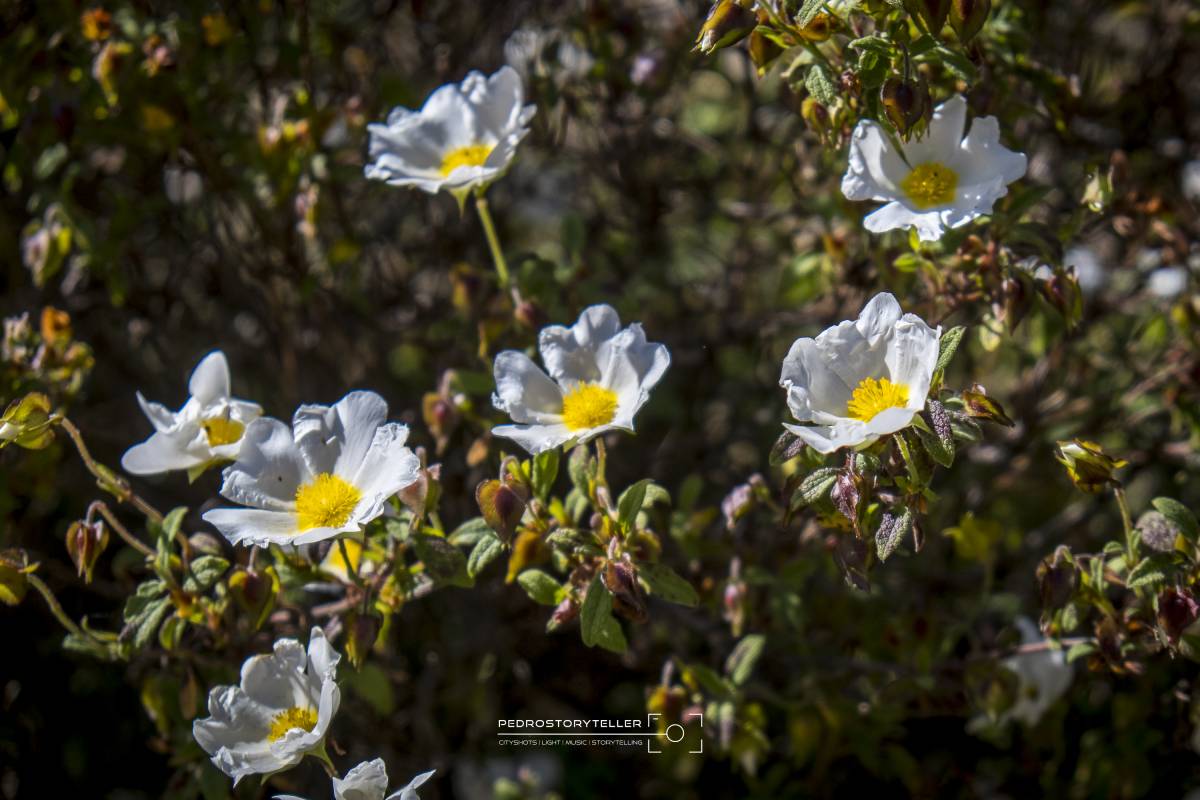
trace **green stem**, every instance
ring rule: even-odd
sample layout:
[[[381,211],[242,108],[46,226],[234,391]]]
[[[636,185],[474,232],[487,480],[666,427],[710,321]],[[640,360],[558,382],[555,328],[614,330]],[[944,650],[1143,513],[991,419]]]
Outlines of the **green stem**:
[[[483,195],[479,193],[476,197],[475,203],[489,246],[497,274],[500,287],[504,289],[508,287],[510,282],[510,276],[507,264],[496,231],[487,200]]]
[[[337,544],[347,572],[355,586],[362,587],[362,580],[359,575],[350,558],[344,538],[338,538]]]
[[[1121,515],[1125,536],[1127,569],[1132,569],[1136,559],[1136,534],[1123,486],[1119,483],[1115,483],[1113,489],[1114,493]]]
[[[54,616],[69,633],[81,638],[99,641],[85,631],[79,626],[67,615],[50,588],[39,578],[33,574],[27,574],[25,577],[28,583],[40,593]]]

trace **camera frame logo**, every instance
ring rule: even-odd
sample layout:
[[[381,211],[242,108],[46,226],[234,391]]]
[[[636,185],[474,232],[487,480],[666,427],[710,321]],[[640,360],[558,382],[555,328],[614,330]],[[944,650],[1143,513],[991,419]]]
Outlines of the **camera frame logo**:
[[[703,730],[703,712],[693,710],[685,712],[681,721],[672,723],[659,730],[660,713],[648,713],[645,719],[498,719],[497,742],[500,746],[516,746],[549,747],[558,746],[581,747],[621,747],[640,746],[643,741],[649,754],[661,754],[674,745],[686,746],[690,755],[704,753]],[[690,730],[696,742],[688,741]]]

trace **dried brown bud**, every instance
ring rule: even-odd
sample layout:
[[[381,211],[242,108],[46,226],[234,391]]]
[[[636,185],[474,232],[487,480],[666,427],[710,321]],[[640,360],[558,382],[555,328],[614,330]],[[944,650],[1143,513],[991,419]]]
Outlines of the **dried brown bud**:
[[[736,43],[749,34],[757,25],[757,15],[745,5],[743,0],[718,0],[711,8],[707,17],[699,32],[693,49],[708,54]]]
[[[482,515],[487,523],[501,538],[506,543],[511,542],[517,527],[525,511],[526,502],[514,487],[493,479],[481,482],[476,489],[476,499]]]
[[[923,79],[919,81],[907,80],[896,76],[885,81],[880,91],[880,99],[888,118],[902,137],[907,137],[911,130],[923,119],[928,119],[932,112],[932,102],[928,88]]]
[[[1077,570],[1072,562],[1069,549],[1064,546],[1059,546],[1054,553],[1041,561],[1036,571],[1042,605],[1046,611],[1055,611],[1065,606],[1073,596],[1078,580]]]
[[[615,612],[636,623],[644,623],[649,619],[645,594],[637,580],[634,566],[626,561],[610,561],[606,562],[601,572],[601,579],[605,586],[613,597],[613,607]]]
[[[949,22],[961,41],[965,43],[969,41],[981,30],[991,11],[991,0],[951,0],[949,15]]]
[[[102,520],[92,522],[78,521],[71,524],[66,535],[66,548],[79,576],[84,578],[85,583],[91,583],[95,565],[100,555],[107,547],[109,540],[109,533]]]
[[[347,617],[345,628],[346,632],[345,651],[351,663],[356,669],[360,668],[367,656],[375,645],[381,626],[379,618],[373,615],[361,615],[357,613],[352,613]]]
[[[1178,643],[1180,637],[1186,629],[1194,623],[1200,615],[1200,606],[1193,595],[1186,590],[1167,589],[1159,596],[1158,601],[1159,610],[1157,616],[1158,622],[1165,632],[1173,645]]]
[[[1008,417],[999,403],[987,395],[986,389],[981,384],[973,384],[971,388],[963,391],[961,395],[966,413],[972,418],[981,419],[999,424],[1008,427],[1013,427],[1015,423]]]

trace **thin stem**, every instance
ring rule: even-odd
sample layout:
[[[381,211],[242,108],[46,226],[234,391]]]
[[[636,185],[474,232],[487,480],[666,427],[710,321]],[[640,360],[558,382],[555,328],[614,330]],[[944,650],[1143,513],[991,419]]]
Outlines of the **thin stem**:
[[[487,200],[482,194],[477,194],[475,203],[489,246],[497,274],[500,288],[508,288],[510,281],[510,276],[508,267],[496,231]]]
[[[105,503],[97,500],[92,507],[98,511],[112,529],[129,545],[144,555],[151,558],[155,556],[155,551],[143,542],[136,538],[115,516]]]
[[[37,590],[42,596],[52,613],[68,632],[79,637],[99,641],[81,628],[67,615],[50,588],[39,578],[33,574],[26,574],[26,581]]]
[[[1136,556],[1136,535],[1123,486],[1119,483],[1114,483],[1113,491],[1121,514],[1125,536],[1127,559],[1127,568],[1132,569]]]
[[[337,543],[347,572],[350,576],[355,586],[362,587],[362,581],[351,561],[344,538],[338,538]]]
[[[102,488],[111,493],[123,502],[129,503],[154,522],[162,523],[164,515],[136,494],[125,480],[113,471],[93,458],[78,428],[66,416],[59,416],[54,419],[67,433],[72,440],[84,464],[96,479]]]

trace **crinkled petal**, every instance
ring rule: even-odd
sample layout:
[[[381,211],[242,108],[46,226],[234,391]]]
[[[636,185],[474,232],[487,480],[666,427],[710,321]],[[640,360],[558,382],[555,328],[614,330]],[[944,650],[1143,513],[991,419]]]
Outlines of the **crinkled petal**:
[[[356,476],[375,437],[375,432],[386,420],[388,412],[387,404],[379,394],[368,391],[356,391],[348,394],[332,406],[308,405],[300,407],[295,413],[293,427],[297,448],[312,474],[330,473],[348,478]]]
[[[912,314],[906,314],[895,326],[887,347],[886,361],[890,378],[894,382],[908,386],[908,408],[918,410],[924,407],[938,355],[941,329],[932,329],[924,321]]]
[[[386,800],[419,800],[416,790],[430,779],[435,774],[436,770],[430,770],[419,774],[412,779],[406,786],[389,796]]]
[[[494,376],[497,389],[493,396],[493,405],[499,410],[506,412],[514,422],[521,424],[552,425],[560,424],[563,399],[562,390],[523,353],[516,351],[503,351],[496,356],[494,367]]]
[[[935,108],[924,136],[905,145],[905,155],[912,166],[930,161],[945,164],[952,159],[959,149],[966,127],[967,103],[961,95],[956,95]]]
[[[916,228],[921,241],[938,241],[944,233],[945,228],[941,217],[937,211],[922,212],[911,209],[898,200],[888,203],[863,219],[864,227],[869,231],[875,233],[883,233],[891,230]]]
[[[959,161],[963,167],[959,176],[960,183],[970,185],[981,182],[991,182],[998,176],[1006,185],[1024,177],[1027,169],[1026,155],[1006,149],[999,141],[1000,130],[998,120],[992,116],[974,119],[969,134],[961,143],[962,156]]]
[[[300,485],[311,477],[294,441],[291,429],[281,421],[272,418],[260,417],[250,424],[243,435],[237,461],[224,471],[221,494],[231,501],[251,507],[283,512],[294,510],[295,495]]]
[[[267,708],[282,710],[293,706],[314,705],[316,697],[310,693],[305,673],[307,665],[307,655],[304,647],[296,639],[286,638],[275,641],[272,654],[252,656],[243,663],[240,679],[241,687],[251,699]]]
[[[416,482],[420,474],[420,462],[416,455],[404,445],[408,434],[407,426],[396,423],[389,423],[376,429],[374,440],[356,472],[349,481],[362,493],[362,499],[351,516],[359,526],[376,518],[383,513],[387,500],[406,487]]]
[[[341,656],[328,640],[322,628],[315,625],[311,630],[307,653],[309,678],[322,682],[335,679],[337,667],[341,660]]]
[[[553,379],[560,382],[571,381],[595,382],[601,379],[602,369],[598,357],[598,352],[602,345],[617,336],[620,330],[620,321],[616,311],[608,304],[597,304],[584,309],[575,325],[568,327],[554,325],[543,328],[539,335],[539,349],[547,371]]]
[[[904,407],[893,407],[884,410],[875,415],[871,420],[866,423],[866,430],[872,439],[893,433],[909,426],[916,412],[914,408]]]
[[[850,145],[847,171],[844,176],[841,187],[845,198],[855,201],[874,200],[883,201],[897,198],[902,194],[899,185],[909,171],[899,153],[882,127],[873,120],[861,120],[855,129]]]
[[[335,800],[382,800],[387,791],[388,781],[385,764],[382,759],[377,758],[370,761],[360,763],[349,771],[343,779],[333,778],[332,783]]]
[[[172,471],[188,469],[207,462],[207,457],[194,455],[188,451],[186,440],[179,435],[156,432],[146,441],[133,446],[123,454],[121,461],[122,469],[131,474],[140,476],[160,474]]]
[[[576,438],[577,433],[570,430],[564,425],[560,424],[524,424],[495,426],[492,430],[492,435],[512,440],[529,452],[534,455],[556,448]]]
[[[783,426],[819,453],[828,454],[847,447],[854,447],[874,441],[877,437],[868,431],[865,423],[858,420],[844,419],[832,425],[804,426],[785,423]]]
[[[221,508],[207,511],[202,518],[211,524],[234,545],[240,544],[265,546],[276,544],[292,546],[306,543],[298,533],[298,520],[293,512],[245,508]],[[304,531],[306,537],[313,531]]]
[[[136,395],[140,407],[153,426],[156,431],[165,433],[174,431],[178,428],[182,421],[178,419],[178,415],[159,403],[148,401],[139,390]]]

